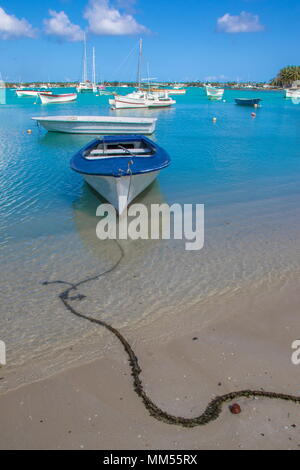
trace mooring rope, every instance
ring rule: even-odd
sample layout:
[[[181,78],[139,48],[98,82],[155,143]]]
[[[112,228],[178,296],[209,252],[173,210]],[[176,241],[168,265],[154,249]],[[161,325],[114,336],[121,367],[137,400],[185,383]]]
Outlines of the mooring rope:
[[[86,296],[79,294],[71,296],[71,292],[77,291],[79,287],[89,282],[98,280],[99,278],[112,272],[119,266],[125,255],[124,251],[120,244],[116,241],[120,251],[120,256],[118,260],[112,267],[105,271],[92,277],[87,278],[77,283],[72,283],[64,281],[49,281],[43,282],[43,285],[58,284],[64,284],[70,286],[58,296],[68,311],[80,318],[103,327],[112,333],[120,342],[123,346],[128,356],[133,382],[134,389],[136,393],[142,400],[145,407],[152,417],[168,424],[177,425],[188,428],[205,425],[217,419],[220,415],[224,404],[240,398],[254,398],[258,397],[288,401],[298,404],[300,404],[300,396],[266,391],[264,390],[241,390],[218,396],[209,402],[203,413],[196,417],[192,418],[186,418],[172,415],[161,409],[149,398],[144,389],[142,381],[140,377],[142,370],[139,365],[138,358],[130,345],[124,336],[115,328],[106,322],[84,314],[77,311],[74,307],[70,305],[69,301],[83,300]]]

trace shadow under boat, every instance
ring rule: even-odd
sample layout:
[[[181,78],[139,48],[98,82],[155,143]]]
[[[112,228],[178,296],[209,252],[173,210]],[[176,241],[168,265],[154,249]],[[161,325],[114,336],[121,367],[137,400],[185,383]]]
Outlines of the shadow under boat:
[[[73,202],[73,218],[75,226],[83,242],[90,251],[100,259],[107,258],[110,252],[112,259],[115,259],[115,245],[113,249],[108,248],[113,246],[113,240],[101,240],[97,238],[96,231],[97,224],[102,219],[95,214],[100,204],[108,204],[107,200],[103,198],[92,188],[88,184],[84,182],[82,188],[81,196]],[[146,219],[142,215],[142,223],[147,224],[149,232],[151,225],[151,204],[162,204],[166,201],[160,189],[159,181],[157,179],[134,200],[132,204],[143,204],[147,209]],[[138,258],[150,250],[157,247],[161,240],[152,240],[150,237],[146,240],[139,239],[133,240],[129,238],[125,240],[116,239],[129,256]],[[119,219],[117,215],[117,235],[119,226]],[[128,217],[129,224],[132,218]]]

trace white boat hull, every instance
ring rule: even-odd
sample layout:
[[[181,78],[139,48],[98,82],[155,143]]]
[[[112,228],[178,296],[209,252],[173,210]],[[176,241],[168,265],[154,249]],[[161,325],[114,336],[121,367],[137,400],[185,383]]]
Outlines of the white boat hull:
[[[122,214],[129,204],[153,182],[159,174],[159,171],[154,171],[148,173],[118,177],[110,176],[105,176],[83,175],[85,181],[111,204],[115,207],[119,214]]]
[[[115,96],[114,100],[109,100],[110,105],[117,109],[140,108],[154,108],[169,107],[176,103],[176,101],[169,99],[164,100],[154,99],[153,100],[147,99],[141,99],[129,98],[121,96]]]
[[[288,98],[300,98],[300,89],[286,89],[285,92],[285,97]]]
[[[51,116],[47,117],[40,117],[32,118],[35,120],[47,130],[51,132],[73,133],[80,134],[102,134],[106,135],[115,134],[140,134],[149,135],[155,132],[157,119],[153,118],[111,117],[109,116]]]
[[[206,87],[206,93],[209,99],[214,99],[218,100],[222,99],[224,93],[224,89],[210,87]]]
[[[38,91],[20,90],[16,90],[16,93],[18,97],[22,97],[26,96],[27,97],[37,97],[42,92]],[[51,93],[53,92],[44,92],[42,93],[47,93],[49,95],[53,94]]]
[[[54,96],[42,93],[39,96],[41,100],[42,104],[57,103],[62,103],[75,101],[77,99],[77,95],[76,93],[67,95],[58,96]]]

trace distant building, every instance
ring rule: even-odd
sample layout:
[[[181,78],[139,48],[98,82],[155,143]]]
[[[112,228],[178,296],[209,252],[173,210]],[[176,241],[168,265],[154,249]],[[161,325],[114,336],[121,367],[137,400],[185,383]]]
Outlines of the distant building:
[[[293,82],[292,85],[293,88],[300,88],[300,80],[297,80]]]

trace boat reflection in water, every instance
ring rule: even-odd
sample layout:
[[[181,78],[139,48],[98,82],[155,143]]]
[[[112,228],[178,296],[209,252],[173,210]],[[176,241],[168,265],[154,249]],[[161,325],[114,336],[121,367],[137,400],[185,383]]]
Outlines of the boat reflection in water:
[[[96,230],[97,225],[102,218],[95,214],[100,204],[108,204],[108,202],[103,198],[86,183],[83,183],[81,196],[73,204],[73,217],[76,228],[83,242],[89,250],[101,260],[111,258],[112,263],[116,258],[116,252],[118,255],[118,250],[116,250],[116,243],[112,240],[101,240],[97,237]],[[166,203],[160,189],[159,180],[156,180],[142,193],[138,196],[134,202],[136,204],[143,204],[147,209],[147,215],[143,214],[141,224],[148,224],[149,230],[151,226],[151,204],[161,204]],[[156,248],[161,242],[161,240],[151,240],[149,236],[149,240],[133,240],[129,238],[125,240],[117,240],[127,255],[130,255],[130,259],[143,257],[147,253],[149,256],[149,251]],[[119,227],[119,220],[116,216],[117,224],[117,235]],[[128,222],[134,218],[128,216]]]

